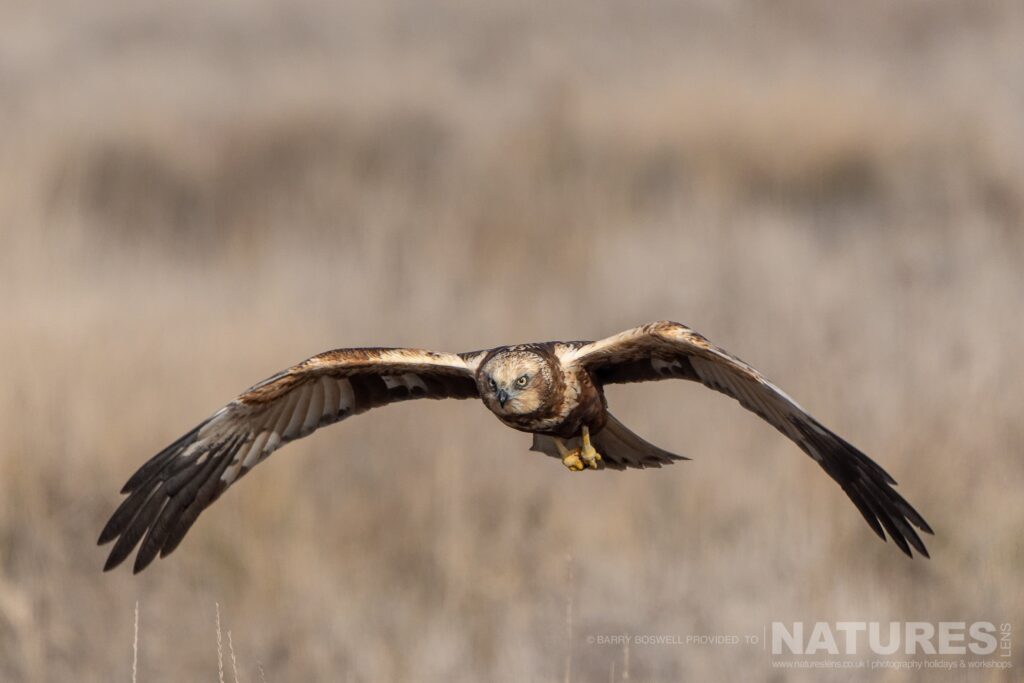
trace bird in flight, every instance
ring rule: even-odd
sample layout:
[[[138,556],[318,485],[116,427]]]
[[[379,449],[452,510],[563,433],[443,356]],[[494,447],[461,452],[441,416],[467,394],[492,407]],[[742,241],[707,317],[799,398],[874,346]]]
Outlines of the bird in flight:
[[[658,448],[633,433],[608,412],[603,388],[610,384],[676,379],[692,380],[730,396],[790,438],[840,485],[871,527],[884,541],[887,533],[901,551],[912,557],[911,546],[927,558],[927,550],[915,528],[933,534],[925,519],[894,489],[894,479],[873,460],[824,426],[749,365],[682,324],[662,320],[597,341],[549,342],[517,345],[457,354],[402,348],[355,348],[324,352],[256,384],[146,462],[123,486],[124,499],[100,534],[99,545],[116,540],[103,570],[115,568],[139,546],[133,567],[136,573],[175,549],[201,513],[229,487],[278,448],[317,429],[380,406],[411,399],[478,398],[505,426],[534,435],[531,449],[559,459],[570,471],[656,467],[687,459]]]

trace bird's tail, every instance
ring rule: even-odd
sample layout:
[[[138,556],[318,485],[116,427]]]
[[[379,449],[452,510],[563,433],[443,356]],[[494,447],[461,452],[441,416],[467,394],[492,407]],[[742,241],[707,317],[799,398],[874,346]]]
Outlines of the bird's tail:
[[[599,433],[591,435],[591,442],[602,457],[602,468],[621,470],[628,468],[660,467],[676,461],[690,459],[666,451],[648,442],[630,430],[609,413],[605,427]],[[558,450],[553,437],[535,434],[531,450],[544,453],[552,457],[560,458]],[[575,437],[564,442],[571,449],[580,447],[581,437]]]

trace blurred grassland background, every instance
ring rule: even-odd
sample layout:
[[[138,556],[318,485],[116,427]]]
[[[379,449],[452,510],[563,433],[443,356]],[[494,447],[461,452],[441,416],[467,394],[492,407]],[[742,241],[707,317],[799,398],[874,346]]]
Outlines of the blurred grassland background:
[[[57,1],[0,5],[0,435],[0,679],[7,681],[131,680],[134,604],[140,604],[138,681],[215,680],[217,602],[244,681],[563,680],[818,680],[821,673],[783,676],[758,646],[592,646],[587,634],[757,634],[772,621],[988,620],[1024,627],[1024,362],[1024,5],[1015,1],[719,2],[202,2]],[[413,402],[383,409],[322,431],[276,454],[205,513],[177,552],[134,578],[126,567],[105,575],[95,539],[135,466],[252,383],[302,358],[332,347],[387,344],[463,351],[522,340],[595,338],[662,317],[687,323],[764,371],[819,418],[884,464],[936,530],[931,560],[909,560],[876,539],[841,491],[791,443],[723,396],[683,382],[611,388],[613,411],[640,434],[695,460],[652,472],[569,474],[473,402]],[[974,672],[968,680],[1011,680],[1007,674]]]

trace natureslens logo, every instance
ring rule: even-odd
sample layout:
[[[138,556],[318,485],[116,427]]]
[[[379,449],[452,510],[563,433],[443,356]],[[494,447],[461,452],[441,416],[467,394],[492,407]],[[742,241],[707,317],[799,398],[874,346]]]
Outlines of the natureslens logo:
[[[865,622],[843,621],[839,622],[790,623],[772,622],[770,644],[773,655],[944,655],[1011,656],[1011,624],[996,624],[989,622]]]
[[[1011,623],[990,621],[884,622],[855,621],[785,622],[764,623],[760,632],[632,634],[628,633],[586,634],[587,645],[622,648],[625,663],[632,647],[659,646],[714,647],[742,649],[757,648],[770,655],[770,666],[774,669],[804,669],[925,670],[1010,669],[1014,667]]]

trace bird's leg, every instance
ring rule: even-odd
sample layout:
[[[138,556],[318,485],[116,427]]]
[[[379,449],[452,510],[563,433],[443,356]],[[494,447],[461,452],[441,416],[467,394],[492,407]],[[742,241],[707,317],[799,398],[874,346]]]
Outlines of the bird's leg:
[[[590,441],[589,427],[583,425],[582,430],[582,438],[581,457],[584,463],[591,469],[598,469],[598,463],[602,461],[602,457],[593,446]]]
[[[586,468],[580,457],[580,449],[568,450],[561,438],[555,437],[554,442],[564,465],[571,471],[581,471]]]

